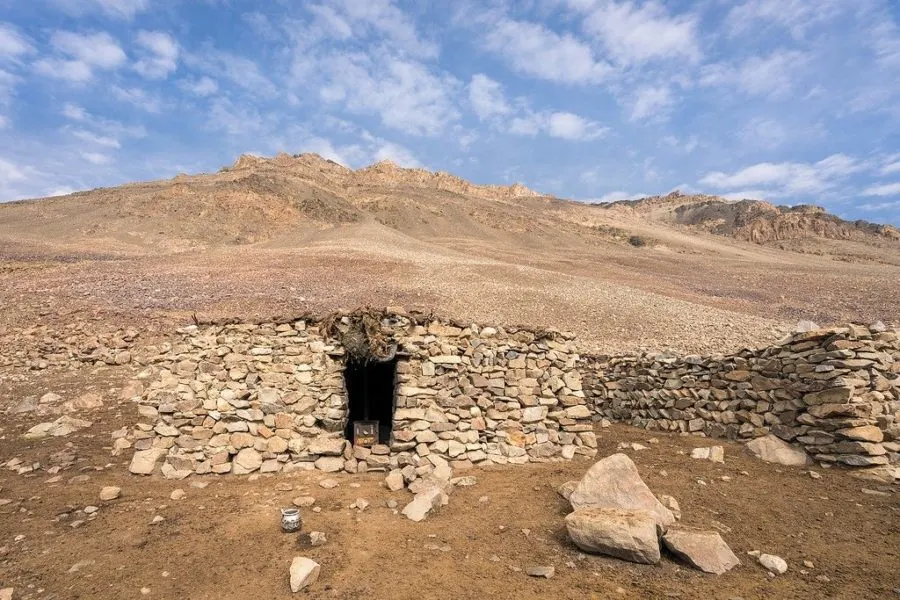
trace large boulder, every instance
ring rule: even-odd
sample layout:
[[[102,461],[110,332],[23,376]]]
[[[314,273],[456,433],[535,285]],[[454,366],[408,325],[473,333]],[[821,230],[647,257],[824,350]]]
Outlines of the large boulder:
[[[682,528],[673,528],[668,530],[662,539],[666,548],[676,556],[688,564],[706,573],[722,574],[741,563],[718,533],[687,530]]]
[[[788,444],[772,434],[752,440],[746,444],[747,449],[755,456],[763,461],[788,466],[803,466],[807,464],[808,460],[808,456],[803,450]]]
[[[657,521],[658,516],[649,510],[635,509],[586,507],[577,509],[566,517],[565,521],[569,537],[584,552],[603,554],[642,564],[657,564],[660,558],[659,536],[662,531]]]
[[[635,509],[647,510],[653,514],[663,531],[676,520],[671,511],[663,506],[642,480],[633,461],[626,454],[618,453],[600,460],[589,469],[568,498],[575,510],[589,507],[604,508]]]

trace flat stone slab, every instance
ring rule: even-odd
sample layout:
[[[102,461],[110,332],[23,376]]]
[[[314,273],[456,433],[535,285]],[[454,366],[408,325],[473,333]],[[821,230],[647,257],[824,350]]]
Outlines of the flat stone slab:
[[[752,440],[746,444],[746,448],[755,456],[763,461],[788,466],[803,466],[807,464],[808,460],[807,454],[802,450],[788,444],[772,434]]]
[[[718,533],[714,532],[695,531],[681,528],[672,528],[667,531],[662,540],[666,548],[680,559],[695,568],[707,573],[723,574],[741,563]]]

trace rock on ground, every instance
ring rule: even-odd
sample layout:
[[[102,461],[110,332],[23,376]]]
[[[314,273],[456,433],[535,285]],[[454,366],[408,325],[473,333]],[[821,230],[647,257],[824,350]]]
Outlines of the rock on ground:
[[[49,436],[58,437],[62,437],[79,430],[91,426],[92,422],[65,416],[63,416],[52,422],[41,423],[32,427],[25,433],[23,437],[28,440],[35,440],[44,438]]]
[[[711,446],[713,447],[699,448],[695,448],[691,453],[691,458],[698,459],[704,459],[719,463],[724,463],[724,448],[721,446]]]
[[[533,566],[525,569],[526,574],[532,577],[542,577],[548,579],[552,578],[555,573],[555,567],[551,566]]]
[[[590,468],[572,492],[569,500],[575,510],[587,507],[633,509],[643,509],[653,513],[662,530],[675,522],[675,517],[655,496],[642,480],[633,461],[626,454],[618,453],[600,460]]]
[[[158,464],[167,453],[167,449],[157,448],[151,448],[147,450],[136,451],[129,466],[129,471],[134,474],[151,475]]]
[[[441,487],[433,484],[432,486],[416,494],[415,498],[403,508],[402,514],[412,521],[417,522],[422,521],[430,511],[448,503],[448,497]]]
[[[404,485],[404,480],[401,471],[398,469],[394,469],[386,476],[385,481],[386,487],[391,491],[397,491],[403,489]]]
[[[293,560],[290,567],[290,581],[291,591],[295,593],[312,584],[317,580],[320,572],[320,565],[309,558],[297,556]]]
[[[803,466],[807,464],[808,460],[807,454],[802,450],[788,444],[772,434],[752,440],[746,444],[747,449],[755,456],[763,461],[788,466]]]
[[[558,494],[568,501],[570,499],[573,492],[575,490],[579,483],[578,481],[567,481],[560,485],[557,489]]]
[[[655,514],[651,511],[640,509],[586,507],[578,509],[565,518],[568,535],[578,547],[586,552],[603,554],[638,563],[655,564],[660,561],[659,535],[661,531]]]
[[[676,520],[680,520],[682,515],[681,514],[680,506],[678,502],[674,497],[667,495],[660,495],[660,501],[665,507],[671,511],[674,516]]]
[[[2,588],[0,591],[0,600],[12,600],[13,596],[14,588]]]
[[[788,566],[785,560],[778,556],[767,554],[761,554],[758,559],[759,563],[765,568],[771,572],[779,575],[784,573],[788,570]]]
[[[668,529],[662,539],[666,548],[689,565],[707,573],[723,574],[741,563],[718,533],[697,531],[678,528]]]
[[[114,486],[106,486],[101,489],[99,496],[101,501],[110,501],[116,499],[120,496],[121,492],[121,488]]]

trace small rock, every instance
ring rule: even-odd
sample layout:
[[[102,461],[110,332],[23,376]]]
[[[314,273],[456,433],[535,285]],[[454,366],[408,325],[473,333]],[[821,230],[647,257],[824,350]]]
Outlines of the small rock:
[[[560,485],[557,489],[558,494],[568,501],[576,487],[578,486],[579,482],[574,480],[572,481],[568,481]]]
[[[95,513],[99,510],[99,508],[95,506],[87,506],[82,509],[84,513],[89,515]]]
[[[526,574],[532,577],[542,577],[548,579],[552,578],[555,573],[555,567],[551,566],[533,566],[525,568],[525,572]]]
[[[385,479],[385,486],[391,491],[397,491],[403,489],[404,483],[403,475],[399,469],[394,469],[389,472]]]
[[[184,490],[179,488],[174,490],[173,490],[170,495],[170,499],[172,500],[176,500],[176,501],[184,498],[186,494]]]
[[[151,593],[151,589],[146,587],[142,587],[139,592],[143,595],[148,595]]]
[[[94,564],[95,560],[90,559],[86,559],[77,562],[68,569],[67,573],[71,574],[79,571],[85,567]]]
[[[691,453],[691,458],[698,459],[704,459],[719,463],[724,463],[724,448],[721,446],[711,446],[713,447],[699,448],[695,448]]]
[[[323,532],[315,531],[311,531],[309,535],[310,537],[310,544],[313,546],[317,546],[325,544],[327,540],[326,534]]]
[[[391,499],[386,502],[386,506],[391,509],[396,509],[398,505],[398,503],[395,499]]]
[[[677,521],[681,519],[681,514],[680,505],[674,497],[667,495],[660,495],[659,499],[662,504],[671,511]]]
[[[803,563],[804,567],[805,567],[808,569],[813,569],[814,567],[814,563],[808,560],[804,560]]]
[[[152,525],[158,524],[166,520],[165,519],[165,518],[160,515],[155,515],[157,516],[154,516],[150,523]]]
[[[364,511],[368,507],[370,503],[366,499],[362,498],[357,498],[355,502],[351,508],[355,508],[360,511]]]
[[[330,478],[326,478],[319,482],[319,486],[325,489],[330,489],[338,487],[339,483],[335,480]]]
[[[285,482],[281,482],[277,484],[276,483],[275,490],[278,491],[282,491],[286,492],[294,490],[293,489],[293,487],[291,483]]]
[[[121,491],[121,487],[111,486],[106,486],[101,489],[100,494],[100,500],[105,501],[110,501],[119,498]]]
[[[788,570],[788,566],[785,560],[775,555],[765,554],[760,554],[758,560],[761,565],[772,573],[779,575],[784,573]]]
[[[477,484],[477,479],[473,476],[466,476],[462,477],[456,477],[450,479],[450,483],[457,487],[468,487],[473,486]]]
[[[320,571],[320,565],[311,559],[304,557],[295,557],[292,562],[290,568],[290,583],[291,591],[295,593],[305,588],[314,583],[318,579]]]
[[[313,505],[316,501],[315,497],[309,496],[301,496],[293,499],[292,502],[295,506],[300,507],[309,507]]]

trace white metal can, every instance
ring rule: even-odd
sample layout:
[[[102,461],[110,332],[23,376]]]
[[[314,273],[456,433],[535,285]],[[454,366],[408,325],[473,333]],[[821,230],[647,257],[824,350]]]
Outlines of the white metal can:
[[[301,519],[299,509],[290,507],[281,509],[281,522],[282,530],[288,533],[296,531],[301,528]]]

